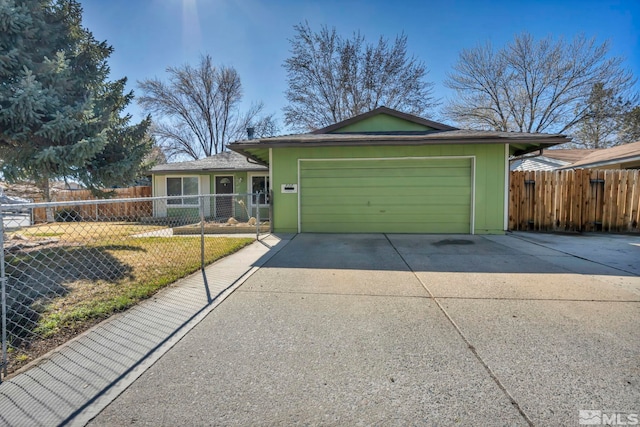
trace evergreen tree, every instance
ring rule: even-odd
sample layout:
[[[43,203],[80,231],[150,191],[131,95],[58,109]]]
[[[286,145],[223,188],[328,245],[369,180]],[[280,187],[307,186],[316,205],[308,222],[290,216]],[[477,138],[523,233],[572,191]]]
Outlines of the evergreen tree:
[[[573,133],[573,145],[583,147],[595,149],[604,148],[625,143],[631,141],[625,141],[621,133],[624,121],[632,107],[632,102],[616,95],[614,88],[607,88],[601,83],[595,83],[585,105],[578,105],[579,109],[584,111],[584,117]]]
[[[636,142],[640,141],[640,106],[637,105],[625,114],[622,120],[620,132],[620,139],[622,143],[629,143]]]
[[[45,200],[50,200],[49,179],[69,178],[78,180],[94,191],[117,185],[126,185],[135,178],[143,158],[150,149],[149,139],[144,137],[150,122],[149,117],[138,124],[130,125],[131,116],[121,114],[133,97],[132,93],[124,93],[126,79],[108,82],[109,70],[107,60],[113,49],[105,42],[97,42],[91,32],[81,26],[82,8],[76,0],[0,0],[0,170],[7,181],[30,179],[37,183],[43,191]]]

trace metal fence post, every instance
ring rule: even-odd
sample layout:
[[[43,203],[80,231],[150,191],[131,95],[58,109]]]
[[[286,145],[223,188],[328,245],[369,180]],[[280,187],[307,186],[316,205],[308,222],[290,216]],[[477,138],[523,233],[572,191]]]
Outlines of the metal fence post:
[[[205,252],[204,231],[205,227],[204,204],[204,195],[199,195],[199,209],[201,230],[201,269],[204,270],[205,268]]]
[[[262,194],[263,193],[259,192],[257,193],[256,214],[256,240],[259,240],[260,234],[260,198]],[[251,197],[253,196],[248,196]]]
[[[0,383],[2,382],[2,378],[6,377],[8,368],[7,349],[7,314],[6,291],[5,257],[4,250],[4,234],[5,230],[4,225],[4,214],[0,205],[0,271],[1,305],[2,349],[2,353],[0,361]]]
[[[273,190],[269,190],[268,192],[269,198],[268,206],[269,222],[269,233],[273,233],[274,229],[273,206],[273,201],[274,199],[273,194]]]

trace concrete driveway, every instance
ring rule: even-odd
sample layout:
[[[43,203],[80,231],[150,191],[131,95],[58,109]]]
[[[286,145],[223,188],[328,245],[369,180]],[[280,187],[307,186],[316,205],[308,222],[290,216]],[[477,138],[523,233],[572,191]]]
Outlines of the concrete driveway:
[[[632,269],[605,265],[600,258],[594,262],[547,242],[528,240],[527,234],[498,236],[318,235],[298,235],[92,421],[91,425],[462,425],[579,425],[579,410],[600,410],[623,421],[640,412],[640,278]],[[640,238],[628,238],[616,259],[634,267],[640,262]]]

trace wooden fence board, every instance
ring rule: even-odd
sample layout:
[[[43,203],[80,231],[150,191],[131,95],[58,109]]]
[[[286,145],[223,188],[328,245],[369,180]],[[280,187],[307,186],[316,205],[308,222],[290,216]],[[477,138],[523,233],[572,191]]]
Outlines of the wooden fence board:
[[[514,230],[571,231],[640,232],[640,170],[589,170],[580,169],[561,171],[525,171],[511,172],[509,188],[509,227]]]
[[[629,191],[633,194],[631,196],[630,207],[630,219],[631,221],[627,229],[640,229],[640,174],[637,173],[632,175],[632,189]]]
[[[632,193],[629,182],[631,177],[630,171],[622,171],[622,178],[620,184],[618,198],[619,203],[618,220],[618,224],[617,226],[620,231],[624,230],[628,227],[630,215],[630,208],[631,206],[630,201]]]
[[[596,194],[597,208],[595,211],[596,216],[595,225],[595,231],[605,231],[606,208],[605,201],[607,197],[607,184],[605,180],[605,171],[600,170],[596,172],[596,179],[598,184],[596,187]]]
[[[69,207],[79,214],[83,221],[96,221],[105,219],[114,220],[120,219],[124,221],[138,220],[143,217],[147,217],[152,215],[152,201],[147,202],[143,201],[141,202],[99,203],[95,204]],[[126,188],[115,189],[113,199],[138,198],[151,197],[152,191],[150,186],[138,186]],[[59,202],[65,201],[100,200],[94,197],[89,190],[66,190],[56,193],[54,201]],[[46,210],[43,208],[35,208],[33,214],[34,223],[46,222]]]

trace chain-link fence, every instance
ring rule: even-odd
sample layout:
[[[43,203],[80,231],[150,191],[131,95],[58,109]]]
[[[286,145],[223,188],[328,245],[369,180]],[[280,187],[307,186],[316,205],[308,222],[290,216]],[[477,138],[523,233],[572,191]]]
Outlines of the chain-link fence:
[[[88,201],[7,205],[0,206],[0,224],[3,249],[0,261],[0,274],[2,297],[2,354],[0,379],[116,312],[122,311],[149,297],[164,287],[243,247],[270,230],[270,208],[266,194],[229,194]]]

